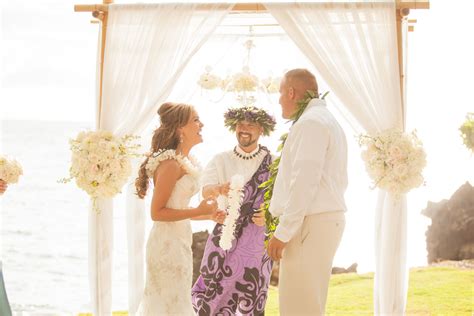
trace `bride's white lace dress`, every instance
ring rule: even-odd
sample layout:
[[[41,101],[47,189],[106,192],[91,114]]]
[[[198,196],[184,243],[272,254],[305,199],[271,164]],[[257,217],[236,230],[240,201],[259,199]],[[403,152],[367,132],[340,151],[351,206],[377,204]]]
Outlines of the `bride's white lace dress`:
[[[191,299],[191,294],[193,263],[191,246],[192,242],[192,235],[190,219],[174,222],[154,222],[146,245],[146,280],[144,294],[137,314],[153,316],[162,315],[194,315]],[[175,209],[183,209],[188,208],[191,197],[199,191],[199,176],[191,172],[184,175],[177,181],[166,206]],[[181,159],[177,159],[186,171],[188,166]],[[154,168],[158,165],[159,161]]]

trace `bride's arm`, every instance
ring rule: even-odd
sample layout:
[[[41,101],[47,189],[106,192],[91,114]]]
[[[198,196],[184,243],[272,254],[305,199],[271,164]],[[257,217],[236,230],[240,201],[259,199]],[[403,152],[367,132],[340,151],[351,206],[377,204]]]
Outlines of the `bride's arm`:
[[[225,182],[227,183],[221,184],[207,185],[203,187],[202,192],[202,196],[205,198],[214,196],[215,198],[219,195],[223,195],[227,196],[228,193],[230,189],[230,182]]]
[[[193,220],[212,220],[220,224],[223,224],[226,217],[227,216],[225,211],[219,210],[217,210],[210,215],[202,215],[191,218]]]
[[[170,159],[162,162],[156,170],[154,176],[154,181],[155,185],[151,205],[151,217],[153,221],[178,221],[203,215],[209,215],[213,213],[217,207],[216,202],[210,199],[203,200],[197,208],[184,209],[176,210],[178,209],[167,208],[166,205],[177,182],[183,175],[184,173],[178,162]]]

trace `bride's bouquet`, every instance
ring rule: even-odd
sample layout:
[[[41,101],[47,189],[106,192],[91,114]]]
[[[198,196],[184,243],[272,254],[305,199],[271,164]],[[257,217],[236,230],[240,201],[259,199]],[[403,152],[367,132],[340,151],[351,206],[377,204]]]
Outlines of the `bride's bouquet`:
[[[23,173],[22,167],[21,166],[16,160],[12,159],[8,159],[4,156],[0,156],[0,179],[4,181],[9,184],[13,184],[18,182],[19,178]]]
[[[390,129],[371,135],[363,135],[359,136],[359,145],[365,149],[362,152],[362,159],[364,160],[366,169],[370,177],[374,183],[374,187],[378,187],[396,195],[406,193],[412,189],[418,187],[424,183],[422,171],[426,164],[426,155],[421,142],[417,137],[415,132],[409,133],[405,133],[396,129]]]
[[[93,199],[94,205],[97,198],[110,198],[121,192],[121,189],[126,182],[130,175],[132,170],[131,163],[131,158],[139,156],[138,151],[140,146],[135,141],[139,138],[135,136],[128,136],[118,137],[107,131],[94,131],[90,132],[80,132],[76,138],[69,141],[72,154],[71,165],[69,172],[70,178],[61,179],[60,182],[65,183],[75,179],[77,186],[83,190]]]

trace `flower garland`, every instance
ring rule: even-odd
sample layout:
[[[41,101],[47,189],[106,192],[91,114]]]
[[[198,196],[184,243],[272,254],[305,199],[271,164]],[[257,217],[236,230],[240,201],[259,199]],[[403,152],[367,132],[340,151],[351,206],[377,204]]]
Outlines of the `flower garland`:
[[[234,234],[235,230],[236,222],[239,216],[239,210],[241,205],[243,194],[242,189],[244,185],[244,180],[242,175],[235,174],[231,179],[230,188],[228,195],[228,206],[227,210],[228,214],[225,220],[223,225],[221,237],[219,242],[219,246],[224,250],[229,250],[232,246],[232,242],[235,238]]]
[[[418,187],[424,183],[424,179],[421,172],[426,165],[426,154],[415,132],[409,133],[404,133],[400,130],[396,129],[389,129],[377,133],[364,135],[359,135],[359,145],[364,148],[362,155],[367,172],[374,183],[374,188],[377,187],[397,196],[406,193],[412,189]]]
[[[270,174],[269,179],[259,186],[265,190],[264,197],[264,201],[261,206],[260,210],[264,212],[266,227],[266,235],[265,246],[273,235],[279,223],[279,219],[277,217],[273,217],[269,210],[270,202],[272,198],[275,181],[278,173],[278,169],[281,158],[281,153],[289,133],[285,133],[280,138],[281,142],[276,151],[280,152],[280,156],[271,163],[269,167],[269,172]],[[297,122],[312,99],[319,97],[315,91],[307,90],[304,95],[303,99],[297,102],[297,110],[290,118],[288,122],[292,122],[292,125]],[[328,93],[327,92],[320,96],[320,99],[324,100]]]
[[[76,138],[69,141],[72,154],[71,165],[69,171],[70,177],[59,180],[62,183],[66,183],[74,179],[78,187],[85,191],[92,198],[94,210],[99,211],[96,204],[97,198],[111,198],[120,192],[130,175],[132,170],[131,163],[131,157],[139,157],[138,150],[140,146],[134,142],[139,138],[137,137],[128,135],[121,137],[114,136],[110,131],[91,131],[89,132],[80,132]]]
[[[182,155],[177,153],[174,149],[161,149],[150,156],[148,161],[145,167],[147,174],[149,178],[153,179],[154,173],[156,169],[161,162],[166,160],[173,159],[177,161],[183,168],[186,172],[188,174],[195,178],[200,178],[200,167],[196,160],[192,156],[186,157]]]
[[[466,121],[461,125],[459,129],[465,146],[474,153],[474,113],[468,113],[466,116]]]
[[[10,159],[10,160],[3,156],[0,156],[0,180],[2,180],[8,184],[13,184],[18,182],[19,178],[23,173],[22,167],[21,166],[16,160],[12,159]]]
[[[224,116],[224,124],[230,131],[235,132],[237,123],[245,120],[250,122],[254,122],[262,126],[264,135],[267,136],[274,130],[276,123],[275,118],[262,109],[260,109],[254,106],[246,106],[244,107],[236,108],[232,108],[228,109]]]

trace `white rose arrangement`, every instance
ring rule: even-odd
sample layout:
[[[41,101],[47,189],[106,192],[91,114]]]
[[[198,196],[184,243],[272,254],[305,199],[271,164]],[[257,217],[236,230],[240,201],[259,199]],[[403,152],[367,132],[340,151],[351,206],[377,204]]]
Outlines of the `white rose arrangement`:
[[[370,135],[363,135],[359,136],[359,145],[363,147],[362,156],[367,172],[374,183],[374,187],[378,187],[391,193],[397,195],[406,193],[412,189],[420,186],[425,182],[422,173],[423,169],[426,165],[426,155],[421,142],[417,137],[416,132],[406,133],[396,129],[390,129]]]
[[[121,192],[121,189],[126,182],[130,175],[132,170],[131,163],[131,158],[139,156],[138,151],[140,146],[135,142],[139,137],[126,135],[122,137],[114,136],[111,132],[105,131],[93,131],[89,132],[80,132],[76,138],[69,141],[72,154],[70,170],[69,171],[70,177],[59,180],[64,184],[74,179],[78,187],[85,191],[92,198],[96,211],[96,198],[110,198]]]
[[[12,159],[8,159],[4,156],[0,156],[0,180],[2,180],[8,184],[14,184],[18,182],[21,175],[23,175],[23,171],[21,166],[16,160]]]

